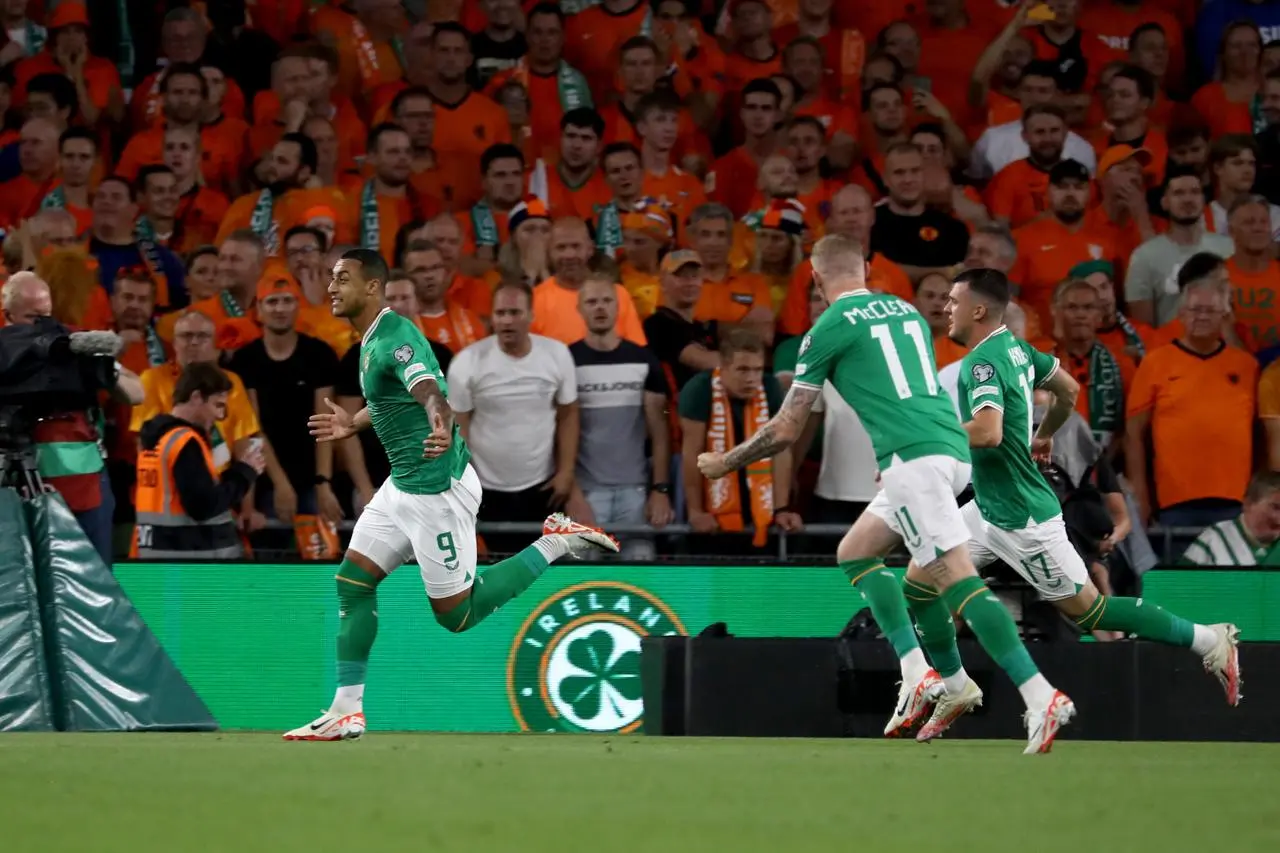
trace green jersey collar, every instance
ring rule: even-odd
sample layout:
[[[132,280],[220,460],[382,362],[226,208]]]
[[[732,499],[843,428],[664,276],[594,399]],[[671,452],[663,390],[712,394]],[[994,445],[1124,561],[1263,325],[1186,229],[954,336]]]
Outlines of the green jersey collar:
[[[978,346],[995,337],[1003,333],[1008,331],[1006,326],[1002,324],[991,332],[974,346],[970,348],[970,351],[976,350]]]
[[[843,298],[855,296],[871,295],[869,289],[863,287],[839,294],[836,298],[837,300]]]
[[[391,312],[390,307],[384,307],[376,317],[372,324],[371,324],[362,337],[362,346],[366,345],[374,331],[383,317]]]

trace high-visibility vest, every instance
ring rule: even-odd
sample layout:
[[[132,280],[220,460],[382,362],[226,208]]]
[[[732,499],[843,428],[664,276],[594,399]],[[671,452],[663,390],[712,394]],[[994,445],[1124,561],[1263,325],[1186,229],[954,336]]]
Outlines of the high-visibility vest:
[[[137,460],[136,521],[135,537],[138,557],[145,559],[241,559],[245,554],[230,510],[201,521],[191,518],[183,507],[174,476],[174,463],[187,442],[197,441],[210,475],[216,483],[218,475],[208,442],[191,427],[176,426],[161,436],[154,448],[140,452]]]

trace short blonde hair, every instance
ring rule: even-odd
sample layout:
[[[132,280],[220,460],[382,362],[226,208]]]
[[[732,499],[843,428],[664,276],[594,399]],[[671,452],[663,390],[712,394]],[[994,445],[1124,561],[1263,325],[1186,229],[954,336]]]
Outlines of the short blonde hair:
[[[856,278],[862,281],[865,277],[865,262],[864,250],[860,241],[853,237],[841,234],[830,234],[817,241],[810,256],[813,269],[824,279]]]
[[[33,286],[43,287],[47,292],[49,288],[47,283],[33,272],[27,271],[19,271],[8,278],[0,289],[0,303],[5,311],[10,311],[18,300],[27,297],[31,292]]]

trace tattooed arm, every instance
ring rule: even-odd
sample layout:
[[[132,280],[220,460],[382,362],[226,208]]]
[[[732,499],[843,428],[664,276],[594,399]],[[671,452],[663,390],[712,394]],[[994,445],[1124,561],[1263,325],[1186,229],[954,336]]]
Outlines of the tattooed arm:
[[[738,470],[756,461],[772,457],[793,444],[799,437],[809,416],[814,402],[820,394],[819,389],[793,383],[778,413],[749,440],[730,450],[724,457],[724,466],[730,471]]]
[[[446,435],[452,435],[455,417],[452,409],[436,381],[430,377],[413,385],[410,392],[416,401],[424,407],[428,415],[429,421],[434,427],[438,418],[443,424]]]

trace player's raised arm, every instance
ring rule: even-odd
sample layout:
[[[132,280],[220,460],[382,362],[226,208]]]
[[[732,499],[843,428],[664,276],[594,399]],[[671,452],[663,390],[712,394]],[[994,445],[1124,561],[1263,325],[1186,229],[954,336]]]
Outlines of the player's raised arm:
[[[778,412],[749,439],[723,455],[706,453],[699,455],[698,465],[704,475],[711,479],[717,479],[759,460],[773,457],[793,444],[800,436],[815,401],[820,394],[820,389],[798,384],[793,384]]]

